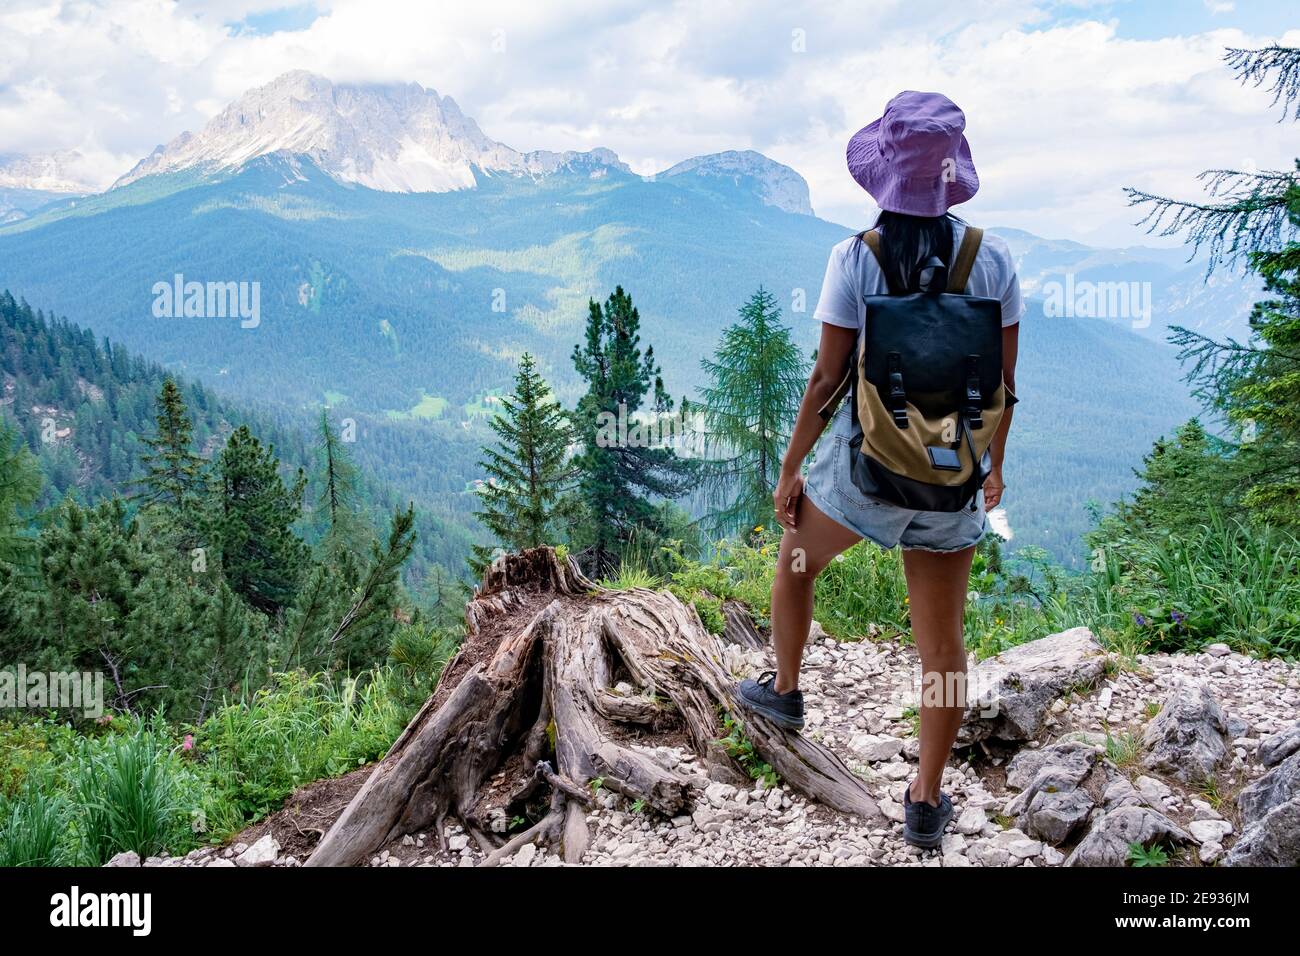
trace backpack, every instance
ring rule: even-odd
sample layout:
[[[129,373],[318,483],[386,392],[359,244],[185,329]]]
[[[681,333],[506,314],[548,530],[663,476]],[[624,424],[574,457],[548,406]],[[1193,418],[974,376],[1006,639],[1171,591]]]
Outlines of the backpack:
[[[887,295],[864,295],[865,319],[844,379],[819,414],[828,421],[846,392],[850,395],[853,425],[849,457],[852,483],[865,495],[916,511],[957,512],[969,506],[991,471],[989,446],[1005,410],[1017,401],[1002,381],[1001,303],[998,299],[967,295],[964,290],[983,235],[979,228],[967,227],[950,269],[935,255],[919,264],[907,291],[891,287]],[[879,233],[868,231],[858,237],[879,260]]]

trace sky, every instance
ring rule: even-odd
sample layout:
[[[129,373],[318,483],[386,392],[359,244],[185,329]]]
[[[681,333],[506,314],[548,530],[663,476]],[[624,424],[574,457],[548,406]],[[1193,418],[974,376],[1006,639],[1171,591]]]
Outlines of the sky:
[[[1144,233],[1121,191],[1125,185],[1186,197],[1199,196],[1196,174],[1204,168],[1289,169],[1297,152],[1296,124],[1282,123],[1267,91],[1239,85],[1221,60],[1224,48],[1300,43],[1300,5],[1260,0],[894,0],[655,3],[626,0],[535,0],[459,3],[418,0],[324,0],[286,5],[282,0],[0,0],[0,153],[82,152],[81,174],[105,186],[160,143],[200,126],[246,90],[293,69],[309,69],[338,82],[417,82],[452,98],[493,138],[522,150],[611,148],[639,174],[655,173],[687,157],[729,149],[755,149],[794,168],[809,181],[813,206],[822,217],[855,227],[868,222],[875,208],[845,170],[844,147],[851,134],[880,115],[889,97],[905,89],[943,91],[963,108],[982,190],[959,211],[971,221],[1101,245],[1161,244]]]

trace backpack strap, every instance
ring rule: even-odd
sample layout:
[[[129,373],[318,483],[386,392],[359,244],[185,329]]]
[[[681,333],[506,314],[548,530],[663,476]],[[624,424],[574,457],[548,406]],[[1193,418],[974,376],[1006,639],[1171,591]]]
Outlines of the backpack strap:
[[[859,238],[868,247],[876,261],[877,265],[885,279],[889,294],[893,295],[902,294],[894,286],[885,270],[881,259],[880,242],[880,235],[876,230],[872,229],[859,234]]]
[[[981,243],[983,230],[972,226],[967,226],[964,232],[962,242],[954,259],[952,267],[949,271],[947,293],[963,294]]]

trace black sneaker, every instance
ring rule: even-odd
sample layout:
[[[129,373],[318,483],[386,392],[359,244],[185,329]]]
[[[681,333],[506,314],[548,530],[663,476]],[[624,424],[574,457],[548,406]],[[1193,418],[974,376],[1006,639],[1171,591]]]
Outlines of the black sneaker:
[[[747,678],[739,684],[739,698],[746,708],[769,719],[785,728],[798,730],[804,726],[804,709],[802,693],[798,689],[782,694],[774,691],[775,671],[762,673],[757,680]]]
[[[905,842],[914,846],[927,849],[939,846],[942,840],[944,829],[953,816],[953,807],[949,797],[941,792],[938,807],[934,806],[924,801],[911,801],[909,784],[904,797],[905,820],[903,834]]]

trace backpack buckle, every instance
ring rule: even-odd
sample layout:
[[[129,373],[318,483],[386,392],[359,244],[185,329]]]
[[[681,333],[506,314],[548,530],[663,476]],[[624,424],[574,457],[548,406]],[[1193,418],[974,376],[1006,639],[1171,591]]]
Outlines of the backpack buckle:
[[[895,425],[901,429],[909,428],[906,406],[906,395],[903,383],[901,365],[901,355],[897,352],[889,352],[887,358],[890,386],[888,395],[890,408]]]
[[[967,377],[965,397],[965,406],[963,412],[970,428],[977,430],[983,427],[982,412],[982,394],[979,370],[979,355],[969,355],[967,359]]]

